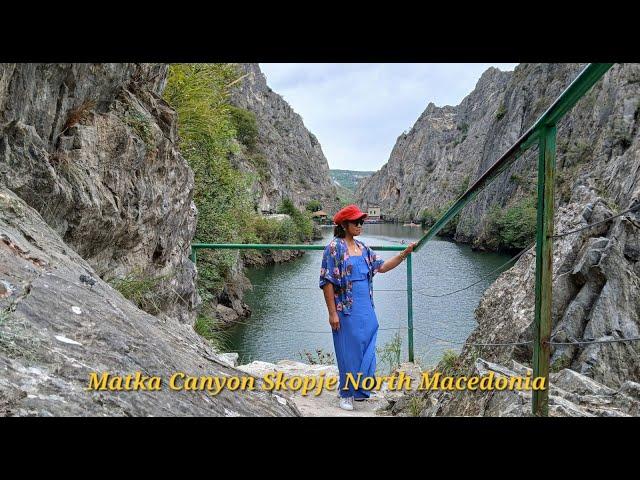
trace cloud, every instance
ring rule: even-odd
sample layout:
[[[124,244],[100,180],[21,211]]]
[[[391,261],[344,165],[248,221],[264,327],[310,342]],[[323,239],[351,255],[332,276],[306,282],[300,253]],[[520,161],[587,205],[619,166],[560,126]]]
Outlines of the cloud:
[[[282,96],[303,119],[307,128],[316,135],[328,160],[330,168],[361,170],[376,170],[386,163],[397,138],[401,133],[411,127],[430,102],[439,106],[459,104],[472,90],[483,72],[491,66],[512,71],[516,64],[329,64],[316,63],[306,64],[262,64],[261,68],[271,88]]]

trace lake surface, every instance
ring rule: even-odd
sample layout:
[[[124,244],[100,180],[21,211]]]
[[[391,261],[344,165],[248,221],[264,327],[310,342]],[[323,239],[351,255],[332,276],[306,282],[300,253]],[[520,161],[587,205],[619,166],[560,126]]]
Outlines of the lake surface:
[[[245,302],[252,308],[252,316],[244,321],[249,325],[239,325],[230,330],[229,351],[239,352],[241,365],[256,360],[275,362],[286,359],[308,362],[305,352],[315,353],[317,349],[333,354],[334,350],[323,293],[318,284],[322,251],[307,251],[302,257],[289,263],[248,270],[247,275],[255,288],[245,293]],[[482,294],[500,272],[481,279],[509,259],[503,254],[474,252],[467,246],[440,239],[436,239],[427,243],[419,252],[413,255],[413,309],[415,358],[423,365],[435,365],[447,348],[458,351],[462,346],[430,338],[434,336],[456,342],[463,342],[476,326],[474,312]],[[407,329],[406,261],[391,271],[374,277],[374,301],[380,329],[378,333],[377,344],[379,348],[390,345],[397,332],[400,336],[401,360],[407,361]],[[362,235],[357,238],[368,245],[398,245],[418,240],[423,234],[422,228],[388,224],[365,224]],[[478,284],[464,291],[440,298],[429,298],[419,293],[438,295],[465,287],[480,280]],[[325,245],[333,238],[333,229],[323,228],[323,239],[314,243]],[[378,255],[386,260],[399,252],[378,251]]]

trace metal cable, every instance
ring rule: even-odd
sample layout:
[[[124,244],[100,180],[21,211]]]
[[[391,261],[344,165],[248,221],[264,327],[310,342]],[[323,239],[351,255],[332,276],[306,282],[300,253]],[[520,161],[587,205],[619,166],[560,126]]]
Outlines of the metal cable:
[[[270,330],[291,332],[292,333],[332,333],[332,331],[330,330],[317,331],[313,330],[299,330],[285,329],[274,327],[269,326]],[[251,326],[255,327],[257,325],[249,323],[240,321],[232,321],[229,326],[242,325]],[[378,328],[378,330],[407,330],[409,327],[385,327],[383,328]]]
[[[446,296],[466,290],[480,283],[488,277],[499,271],[510,263],[518,259],[534,246],[535,246],[535,241],[516,255],[483,276],[477,281],[463,288],[454,291],[439,295],[432,295],[426,294],[417,289],[413,290],[417,293],[429,298],[437,298]],[[384,291],[393,292],[406,292],[406,289],[383,289],[377,288],[373,291],[378,292]],[[272,287],[272,284],[252,284],[252,287],[256,287],[265,288]],[[306,290],[319,290],[315,287],[302,287],[296,286],[295,289]],[[224,285],[238,285],[231,283],[224,283]]]
[[[613,216],[607,218],[601,221],[593,223],[577,229],[570,231],[550,236],[553,238],[559,238],[575,233],[597,226],[607,222],[611,220],[626,214],[640,209],[640,204],[639,204],[631,208]]]
[[[308,287],[294,286],[289,288],[300,290],[316,290],[320,292],[322,290],[318,287]],[[381,291],[402,292],[406,292],[406,289],[380,289],[376,288],[374,291],[378,292]],[[273,287],[273,284],[252,284],[251,287],[257,287],[264,288]],[[239,284],[229,283],[223,283],[226,285],[236,286]]]
[[[432,295],[424,293],[421,291],[416,289],[415,292],[426,297],[433,298],[438,298],[448,296],[468,289],[480,283],[490,276],[499,271],[507,265],[512,262],[516,260],[520,257],[526,253],[535,246],[535,242],[534,242],[510,259],[490,272],[484,275],[477,281],[467,286],[457,290],[442,294],[436,295]]]
[[[631,337],[627,338],[623,338],[607,340],[589,340],[585,341],[565,342],[542,342],[547,343],[551,345],[572,345],[593,344],[616,343],[620,342],[639,341],[640,337]]]
[[[533,343],[532,341],[516,342],[506,342],[484,343],[476,343],[455,341],[443,339],[428,333],[421,329],[414,327],[414,330],[419,332],[430,338],[441,341],[447,343],[460,345],[471,346],[509,346],[524,345]]]

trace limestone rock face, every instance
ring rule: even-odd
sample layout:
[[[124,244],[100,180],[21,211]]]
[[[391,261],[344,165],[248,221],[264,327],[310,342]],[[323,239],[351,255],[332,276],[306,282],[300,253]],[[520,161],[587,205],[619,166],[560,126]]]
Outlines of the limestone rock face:
[[[239,64],[239,68],[244,76],[232,96],[232,103],[239,107],[254,113],[256,117],[258,130],[257,144],[254,152],[244,152],[236,156],[233,160],[238,167],[244,170],[257,173],[258,179],[253,186],[259,209],[263,211],[275,211],[284,197],[290,198],[298,208],[303,208],[312,199],[320,201],[324,210],[334,212],[338,208],[337,191],[331,179],[328,164],[317,139],[305,126],[302,119],[285,100],[268,86],[264,75],[257,64]]]
[[[640,412],[640,398],[637,394],[640,384],[628,380],[621,388],[615,389],[606,386],[570,369],[564,369],[559,372],[550,374],[549,416],[575,416],[579,417],[608,416],[637,416]],[[532,416],[531,391],[506,389],[488,392],[472,391],[457,392],[441,391],[432,391],[425,395],[426,400],[419,416]],[[507,367],[478,358],[474,365],[473,374],[483,376],[493,373],[496,377],[525,377],[530,369],[512,360]],[[403,404],[396,403],[393,414],[401,415],[407,410]]]
[[[176,148],[177,114],[160,98],[166,79],[167,65],[139,64],[0,64],[0,185],[6,186],[37,211],[68,245],[89,263],[99,277],[107,280],[132,274],[161,279],[161,311],[189,324],[193,322],[193,307],[199,302],[195,289],[195,270],[188,258],[190,243],[195,230],[196,210],[192,201],[193,174]]]
[[[586,230],[554,240],[552,342],[600,342],[640,337],[640,257],[637,253],[640,236],[640,209]],[[468,339],[468,343],[524,342],[533,340],[535,288],[535,250],[521,257],[513,267],[501,275],[485,292],[475,313],[478,325]],[[565,375],[580,375],[580,382],[592,381],[615,391],[636,391],[640,382],[640,342],[589,343],[581,345],[551,345],[551,370]],[[558,209],[555,219],[555,231],[561,233],[604,220],[616,213],[587,186],[577,186],[573,193],[574,202]],[[530,366],[533,351],[530,344],[515,346],[485,347],[464,346],[460,354],[458,371],[471,372],[478,356],[500,365],[507,365],[514,360]],[[433,395],[434,412],[445,415],[498,414],[505,410],[478,410],[492,393]],[[637,415],[637,404],[625,402],[616,405],[614,413]],[[629,196],[635,199],[628,207],[639,205],[640,189],[639,182]],[[569,408],[557,410],[557,414],[571,415],[577,412]],[[564,388],[568,394],[578,394],[568,383]],[[516,401],[516,396],[508,395],[504,401]],[[614,414],[606,410],[597,410],[595,414]],[[550,382],[552,389],[557,378],[552,375]]]
[[[579,65],[560,64],[548,65],[520,64],[513,73],[488,70],[475,89],[458,107],[428,107],[411,132],[399,139],[388,164],[361,187],[361,200],[379,201],[390,214],[416,216],[422,207],[433,207],[459,196],[468,176],[471,183],[517,139],[553,101],[583,67]],[[560,123],[558,132],[555,233],[562,233],[603,220],[640,203],[640,64],[616,64]],[[563,342],[615,340],[640,336],[640,211],[631,212],[604,224],[554,240],[553,319],[552,341]],[[501,275],[485,293],[475,313],[478,325],[467,341],[478,343],[532,341],[535,289],[535,251],[523,255],[512,268]],[[635,392],[640,378],[640,341],[552,346],[553,384],[576,374],[581,381],[555,385],[566,392],[558,397],[568,399],[592,380],[603,390]],[[522,157],[462,212],[454,239],[484,246],[488,214],[493,205],[506,206],[518,198],[536,191],[536,150]],[[461,393],[427,394],[432,405],[426,414],[447,415],[500,415],[525,413],[531,409],[521,396],[485,393]],[[481,358],[507,370],[513,361],[530,364],[532,353],[530,345],[489,347],[463,346],[458,362],[458,370],[467,374],[477,370],[476,359]],[[588,399],[578,399],[574,406],[554,407],[552,415],[597,414],[637,414],[637,404],[625,401],[611,408],[583,408]],[[500,397],[499,405],[486,406]]]
[[[430,103],[410,131],[399,137],[388,161],[379,171],[359,184],[355,200],[361,204],[378,203],[386,217],[406,220],[419,218],[424,209],[436,209],[455,199],[514,143],[552,103],[585,66],[577,64],[521,64],[512,72],[502,72],[492,67],[482,75],[475,88],[458,106],[437,107]],[[557,158],[557,205],[568,204],[576,187],[585,184],[603,193],[622,209],[629,204],[638,172],[639,143],[637,130],[640,107],[640,64],[616,64],[559,123]],[[492,207],[510,205],[518,198],[535,193],[537,154],[535,147],[497,179],[462,211],[455,234],[455,240],[486,246],[487,216]]]
[[[264,391],[224,391],[214,396],[204,391],[170,391],[168,384],[170,376],[178,371],[195,376],[243,376],[242,372],[233,368],[231,359],[219,357],[191,326],[171,317],[162,319],[139,310],[101,279],[92,266],[67,245],[33,208],[9,190],[0,187],[0,372],[0,416],[290,416],[299,414],[295,406],[283,398]],[[147,376],[159,376],[163,383],[160,391],[85,391],[91,372],[125,375],[137,372]]]

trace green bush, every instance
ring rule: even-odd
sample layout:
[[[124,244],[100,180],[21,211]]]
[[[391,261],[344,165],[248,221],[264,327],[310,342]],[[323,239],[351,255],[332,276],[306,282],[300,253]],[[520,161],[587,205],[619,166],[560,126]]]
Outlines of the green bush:
[[[299,242],[304,242],[310,240],[313,235],[313,221],[310,212],[298,210],[289,198],[284,198],[278,208],[278,213],[290,215],[292,224],[288,224],[286,228],[291,227],[295,234],[291,240]],[[288,219],[282,222],[287,223]]]
[[[312,200],[308,202],[306,206],[306,210],[313,213],[322,210],[322,206],[320,202],[317,200]]]
[[[424,226],[428,228],[432,226],[436,221],[438,217],[438,211],[428,208],[426,208],[421,211],[420,218],[421,222]]]
[[[455,375],[458,369],[459,365],[459,354],[453,350],[449,349],[443,352],[442,358],[440,362],[441,372],[445,375]]]
[[[463,179],[462,183],[460,185],[457,190],[457,196],[459,197],[466,192],[469,187],[470,183],[470,176],[466,175]]]
[[[435,223],[453,204],[455,200],[451,200],[442,207],[432,209],[428,208],[423,209],[421,215],[421,223],[428,228],[435,224]],[[453,237],[455,234],[459,220],[460,215],[456,214],[438,233],[437,236],[448,237]]]
[[[256,146],[258,137],[258,128],[255,114],[253,112],[234,106],[230,106],[229,109],[232,121],[236,131],[238,140],[242,143],[250,150],[254,150]]]
[[[194,201],[199,211],[194,242],[233,243],[280,243],[310,239],[313,231],[311,217],[300,212],[291,204],[292,221],[287,222],[269,221],[257,215],[255,200],[251,191],[254,175],[240,172],[232,166],[229,160],[231,154],[239,152],[238,140],[246,146],[250,153],[247,157],[263,180],[269,178],[268,160],[262,155],[252,150],[258,137],[255,114],[229,105],[229,86],[241,77],[234,64],[175,64],[170,66],[164,98],[178,113],[179,148],[195,175]],[[232,268],[237,262],[238,252],[226,250],[204,250],[198,253],[198,289],[205,306],[221,292]],[[215,316],[201,314],[196,329],[203,335]]]
[[[131,110],[126,115],[124,119],[126,124],[130,126],[143,141],[147,147],[151,147],[153,144],[153,134],[152,127],[149,121],[149,119],[139,112],[135,110]]]
[[[195,178],[194,201],[198,209],[198,221],[194,241],[228,243],[243,243],[251,231],[249,227],[255,215],[252,195],[250,190],[251,178],[234,169],[228,160],[229,154],[238,149],[235,142],[237,133],[232,108],[228,103],[228,85],[240,76],[232,64],[176,64],[170,66],[164,98],[178,113],[179,148],[193,170]],[[198,255],[199,287],[213,291],[219,291],[226,276],[235,262],[235,255],[227,251],[203,251]]]
[[[453,238],[456,232],[460,217],[460,214],[458,213],[438,232],[438,236],[450,238]],[[438,210],[438,217],[440,217],[449,210],[456,200],[451,200]]]
[[[507,111],[505,106],[504,103],[501,103],[497,110],[496,109],[495,116],[496,120],[499,121],[504,117]]]
[[[536,201],[536,195],[530,195],[519,200],[514,204],[503,210],[494,207],[489,213],[489,223],[488,232],[497,245],[498,249],[519,250],[525,248],[535,239],[537,218]]]
[[[278,243],[280,234],[281,222],[275,219],[261,217],[257,217],[253,223],[253,230],[256,236],[255,243]]]
[[[222,324],[214,315],[201,313],[197,317],[194,326],[195,331],[210,342],[216,350],[223,351],[227,349],[230,337],[230,334],[224,330],[224,326]]]
[[[298,211],[297,210],[294,204],[290,198],[284,198],[279,205],[277,209],[277,213],[282,214],[287,214],[291,216],[296,215],[294,214]]]
[[[410,397],[408,404],[408,408],[410,416],[414,417],[418,417],[423,410],[424,410],[427,405],[426,400],[419,394],[415,394]]]

